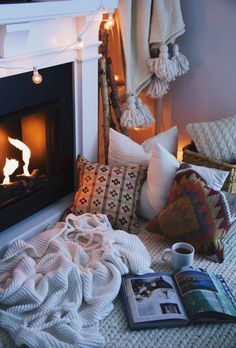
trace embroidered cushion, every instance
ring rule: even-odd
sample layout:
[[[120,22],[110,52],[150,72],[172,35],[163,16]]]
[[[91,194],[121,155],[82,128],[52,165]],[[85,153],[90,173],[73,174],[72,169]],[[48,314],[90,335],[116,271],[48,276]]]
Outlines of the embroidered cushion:
[[[215,121],[208,122],[204,122],[188,124],[186,128],[191,137],[195,144],[198,151],[199,152],[213,159],[221,161],[230,162],[235,162],[236,158],[236,114],[234,116],[219,120]]]
[[[146,167],[141,165],[117,166],[102,165],[97,163],[92,163],[88,161],[82,156],[79,156],[77,163],[77,168],[79,176],[79,186],[75,195],[72,211],[74,214],[93,213],[99,213],[106,214],[110,222],[114,228],[136,233],[139,225],[138,224],[136,213],[140,196],[141,188],[146,176]]]
[[[182,164],[176,173],[173,186],[169,195],[167,206],[146,226],[147,230],[169,237],[175,241],[185,241],[191,243],[199,253],[206,255],[218,262],[222,262],[224,258],[224,247],[221,240],[226,234],[235,218],[235,212],[232,212],[227,198],[224,192],[215,190],[208,187],[204,179],[187,164]]]

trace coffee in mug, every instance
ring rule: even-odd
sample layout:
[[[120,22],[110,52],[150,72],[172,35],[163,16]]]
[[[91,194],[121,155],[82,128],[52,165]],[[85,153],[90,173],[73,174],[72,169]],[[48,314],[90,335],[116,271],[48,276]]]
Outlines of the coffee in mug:
[[[184,248],[179,248],[175,249],[176,252],[182,254],[190,254],[191,252],[191,250]]]
[[[162,262],[170,264],[174,270],[175,269],[180,268],[186,266],[192,266],[193,264],[194,254],[195,250],[193,246],[191,244],[183,242],[179,242],[172,245],[172,248],[168,248],[163,251],[161,256]]]

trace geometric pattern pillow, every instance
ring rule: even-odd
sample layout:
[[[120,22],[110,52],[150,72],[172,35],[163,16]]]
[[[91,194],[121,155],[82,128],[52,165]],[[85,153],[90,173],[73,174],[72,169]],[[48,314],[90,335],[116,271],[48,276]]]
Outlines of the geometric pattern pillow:
[[[205,255],[217,262],[223,262],[224,258],[224,247],[222,240],[229,229],[233,221],[235,221],[235,214],[232,213],[226,195],[221,191],[216,191],[208,187],[204,179],[187,164],[182,164],[176,172],[174,183],[168,198],[168,205],[146,226],[147,230],[163,235],[170,238],[175,241],[184,241],[193,245],[198,253]]]
[[[138,223],[136,214],[142,185],[146,177],[146,166],[138,165],[134,165],[118,167],[89,162],[82,156],[80,156],[77,161],[77,169],[79,176],[79,186],[75,195],[72,211],[74,214],[93,213],[99,213],[106,214],[110,222],[114,228],[136,233],[138,228]]]

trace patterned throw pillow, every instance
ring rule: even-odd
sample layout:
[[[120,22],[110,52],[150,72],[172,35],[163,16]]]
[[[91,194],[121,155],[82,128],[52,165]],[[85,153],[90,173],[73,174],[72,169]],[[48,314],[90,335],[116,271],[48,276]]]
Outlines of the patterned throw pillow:
[[[191,137],[195,144],[198,151],[199,152],[213,159],[221,161],[230,162],[236,162],[236,115],[223,119],[209,122],[204,122],[188,124],[186,128]]]
[[[142,185],[146,177],[146,167],[141,165],[121,166],[114,166],[104,165],[88,162],[83,156],[79,156],[77,163],[77,168],[79,176],[79,186],[75,196],[72,210],[74,214],[93,213],[102,213],[107,215],[110,222],[114,228],[120,229],[131,232],[137,232],[138,224],[136,213],[137,209]]]
[[[195,247],[197,252],[208,256],[215,261],[222,262],[224,258],[224,247],[221,241],[229,229],[233,221],[235,221],[235,214],[231,211],[228,199],[222,191],[216,191],[208,187],[202,177],[197,173],[187,164],[182,164],[177,171],[172,189],[168,198],[168,203],[166,207],[146,226],[147,230],[169,237],[175,241],[183,241],[191,243]]]

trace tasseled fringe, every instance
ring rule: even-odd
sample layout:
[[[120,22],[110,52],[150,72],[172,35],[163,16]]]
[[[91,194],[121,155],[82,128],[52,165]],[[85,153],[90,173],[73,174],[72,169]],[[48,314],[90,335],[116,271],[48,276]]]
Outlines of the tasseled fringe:
[[[164,44],[160,45],[160,50],[159,57],[155,58],[151,58],[148,60],[148,64],[151,72],[155,74],[158,79],[163,80],[170,81],[175,79],[175,74],[173,61],[169,59],[168,48],[168,46]]]
[[[141,100],[140,98],[136,98],[133,96],[129,96],[126,103],[124,103],[123,107],[123,111],[120,119],[120,123],[122,127],[127,128],[143,128],[147,127],[155,121],[150,111],[147,106],[143,105]]]
[[[173,56],[172,61],[174,66],[175,76],[179,76],[184,74],[188,72],[189,70],[189,63],[187,59],[183,54],[179,53],[179,48],[178,44],[174,44],[173,49]]]
[[[144,104],[142,102],[141,98],[137,98],[136,101],[136,106],[138,110],[142,113],[144,121],[144,123],[143,127],[149,127],[151,124],[155,122],[154,118],[149,108]]]
[[[152,79],[150,84],[148,87],[146,94],[147,95],[153,98],[160,98],[164,96],[168,91],[169,87],[169,82],[165,81],[167,80],[162,80],[158,79],[154,74],[152,77]]]

